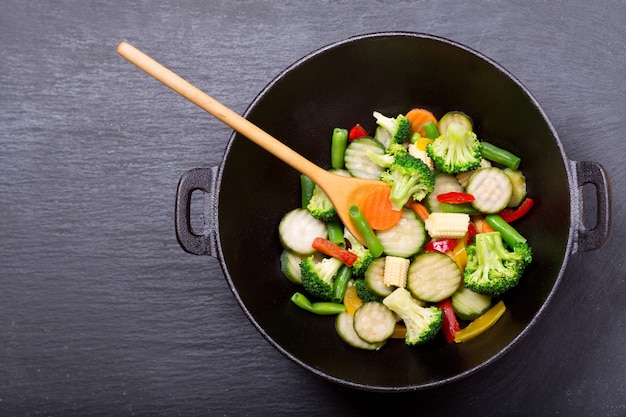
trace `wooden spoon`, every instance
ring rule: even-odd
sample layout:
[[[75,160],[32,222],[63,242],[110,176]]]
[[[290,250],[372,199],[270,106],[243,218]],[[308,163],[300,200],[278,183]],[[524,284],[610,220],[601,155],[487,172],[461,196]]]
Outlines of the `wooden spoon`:
[[[359,204],[363,197],[378,187],[390,187],[381,181],[341,176],[330,172],[314,164],[260,128],[214,99],[196,87],[133,46],[125,42],[121,42],[117,48],[117,52],[123,57],[151,76],[212,115],[309,178],[322,188],[333,204],[341,220],[347,228],[361,243],[365,244],[362,234],[352,220],[349,214],[350,206]]]

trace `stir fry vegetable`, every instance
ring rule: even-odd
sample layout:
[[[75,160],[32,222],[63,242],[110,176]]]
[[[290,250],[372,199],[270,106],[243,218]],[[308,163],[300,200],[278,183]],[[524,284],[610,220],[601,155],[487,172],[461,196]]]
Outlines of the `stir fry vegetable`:
[[[536,200],[527,196],[526,178],[520,168],[521,159],[510,151],[481,140],[470,117],[463,112],[450,111],[438,119],[428,109],[416,108],[393,117],[374,110],[372,124],[373,138],[359,122],[349,129],[338,127],[332,130],[330,165],[338,174],[382,180],[381,184],[350,209],[349,214],[364,238],[364,243],[358,242],[343,225],[321,191],[307,177],[301,177],[301,206],[287,212],[279,225],[279,234],[283,249],[280,260],[281,270],[297,289],[290,301],[304,310],[317,315],[336,315],[335,328],[340,338],[354,348],[379,350],[391,339],[403,339],[407,346],[419,345],[441,337],[448,343],[464,343],[488,331],[507,310],[501,296],[519,283],[528,264],[532,262],[532,250],[529,241],[516,230],[514,223],[528,215]]]

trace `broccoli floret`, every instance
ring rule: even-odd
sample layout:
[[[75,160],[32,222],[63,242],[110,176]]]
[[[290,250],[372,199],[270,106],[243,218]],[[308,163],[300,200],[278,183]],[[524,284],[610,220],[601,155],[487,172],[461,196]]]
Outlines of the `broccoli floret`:
[[[472,170],[476,168],[480,165],[482,158],[481,144],[475,133],[467,129],[462,125],[458,123],[453,123],[448,126],[445,134],[440,136],[427,145],[427,153],[440,171],[453,174]]]
[[[356,279],[353,285],[355,288],[358,296],[361,301],[365,303],[366,302],[374,301],[381,302],[383,298],[372,293],[368,288],[366,284],[364,279]]]
[[[424,306],[420,305],[419,301],[412,297],[409,291],[400,287],[395,289],[392,293],[383,299],[383,304],[400,316],[404,323],[406,328],[406,334],[405,343],[408,345],[414,345],[423,343],[433,339],[440,330],[443,322],[443,311],[435,306]]]
[[[495,232],[476,234],[474,242],[466,248],[467,262],[464,274],[464,283],[467,288],[478,293],[494,297],[499,296],[517,285],[525,268],[532,260],[532,251],[528,243],[518,243],[511,250],[505,247],[500,232]]]
[[[391,186],[390,200],[394,209],[399,211],[412,196],[417,202],[421,200],[428,194],[434,190],[434,175],[426,163],[421,160],[407,153],[395,156],[394,160],[387,170],[382,173],[380,179]]]
[[[412,134],[412,126],[410,120],[404,115],[400,114],[394,118],[388,117],[378,112],[373,113],[377,124],[389,132],[393,138],[393,142],[401,144],[402,143],[409,142]]]
[[[385,149],[385,153],[381,154],[377,153],[370,149],[367,150],[366,154],[372,162],[381,167],[386,168],[390,167],[394,160],[396,156],[408,154],[408,150],[401,144],[397,143],[392,143]]]
[[[374,257],[369,249],[360,242],[346,229],[344,234],[345,240],[346,238],[351,246],[347,249],[351,252],[357,255],[357,259],[352,265],[352,274],[355,276],[362,276],[365,272],[371,263],[374,259]]]
[[[310,294],[323,300],[330,301],[332,297],[333,284],[334,278],[343,264],[342,261],[334,257],[324,258],[318,261],[312,255],[300,261],[300,268],[303,286]]]
[[[326,221],[332,220],[337,218],[337,213],[335,208],[329,198],[319,186],[315,185],[311,198],[306,208],[311,214],[315,218],[319,220]]]

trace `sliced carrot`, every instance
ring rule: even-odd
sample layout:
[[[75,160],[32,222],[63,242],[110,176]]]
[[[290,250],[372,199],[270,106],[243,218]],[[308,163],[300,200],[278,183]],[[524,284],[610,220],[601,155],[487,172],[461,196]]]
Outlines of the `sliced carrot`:
[[[412,210],[419,216],[422,221],[424,221],[428,218],[430,213],[429,212],[427,208],[422,203],[412,200],[411,200],[407,203],[407,207],[408,207]]]
[[[387,186],[383,186],[375,188],[366,195],[359,204],[362,213],[373,230],[387,230],[397,224],[402,214],[402,210],[394,210],[391,203],[390,198],[391,187]]]
[[[427,136],[423,128],[423,125],[430,121],[434,121],[436,125],[438,122],[435,116],[429,111],[425,109],[419,108],[414,108],[407,112],[405,116],[411,121],[412,127],[413,132],[419,132],[423,137]]]

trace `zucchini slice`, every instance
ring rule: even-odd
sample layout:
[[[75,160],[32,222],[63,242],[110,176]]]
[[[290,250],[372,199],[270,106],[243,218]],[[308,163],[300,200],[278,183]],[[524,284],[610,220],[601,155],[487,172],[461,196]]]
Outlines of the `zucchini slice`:
[[[495,167],[477,169],[469,178],[466,188],[466,192],[473,195],[475,199],[471,203],[474,208],[484,213],[496,213],[507,207],[513,194],[513,186],[511,180],[508,175],[499,168]]]
[[[300,263],[306,256],[299,255],[288,250],[284,249],[280,257],[280,267],[281,271],[286,278],[293,283],[298,284],[302,284],[302,281],[300,267]]]
[[[380,343],[385,341],[393,335],[396,323],[396,316],[390,309],[380,302],[371,301],[363,304],[355,311],[353,319],[353,326],[356,333],[361,339],[368,343]]]
[[[381,155],[385,152],[384,146],[373,138],[365,137],[350,142],[345,151],[344,160],[345,168],[349,171],[352,176],[360,178],[379,179],[380,176],[384,169],[376,164],[368,157],[367,152],[369,150]]]
[[[464,127],[469,131],[473,131],[473,121],[468,115],[463,112],[459,111],[452,111],[445,114],[439,121],[438,125],[440,134],[443,135],[445,134],[448,128],[452,123],[456,123],[460,124]]]
[[[423,301],[430,302],[437,302],[446,299],[456,292],[462,282],[463,275],[461,270],[457,264],[448,256],[442,253],[436,252],[427,252],[416,257],[409,267],[407,282],[407,288],[413,296]]]
[[[414,211],[403,207],[401,216],[396,225],[387,230],[375,232],[384,249],[384,254],[406,258],[415,254],[420,251],[428,237],[425,228],[424,223]]]
[[[278,227],[279,237],[283,247],[297,254],[305,256],[313,254],[316,250],[311,247],[313,240],[317,237],[327,238],[327,230],[326,223],[313,217],[306,208],[296,208],[286,213],[281,220]]]
[[[377,343],[369,343],[360,338],[354,329],[353,316],[347,311],[338,314],[335,320],[335,328],[341,339],[349,345],[356,348],[368,350],[376,350],[384,346],[385,342]]]
[[[519,206],[527,195],[526,179],[522,171],[518,170],[514,170],[507,167],[503,168],[503,172],[508,176],[512,183],[513,189],[512,196],[509,202],[508,207],[515,207]]]
[[[477,318],[485,312],[491,307],[492,300],[490,296],[484,295],[474,292],[462,285],[461,285],[457,291],[451,296],[452,307],[461,320],[473,320]]]
[[[369,266],[364,275],[364,279],[365,285],[370,292],[375,295],[380,297],[384,297],[390,294],[396,288],[384,285],[384,277],[385,257],[376,258]]]
[[[437,199],[438,195],[450,192],[463,192],[464,190],[460,183],[458,181],[455,175],[444,173],[440,173],[435,176],[434,188],[432,192],[428,194],[425,201],[426,205],[431,212],[440,212],[441,210],[439,201]]]

